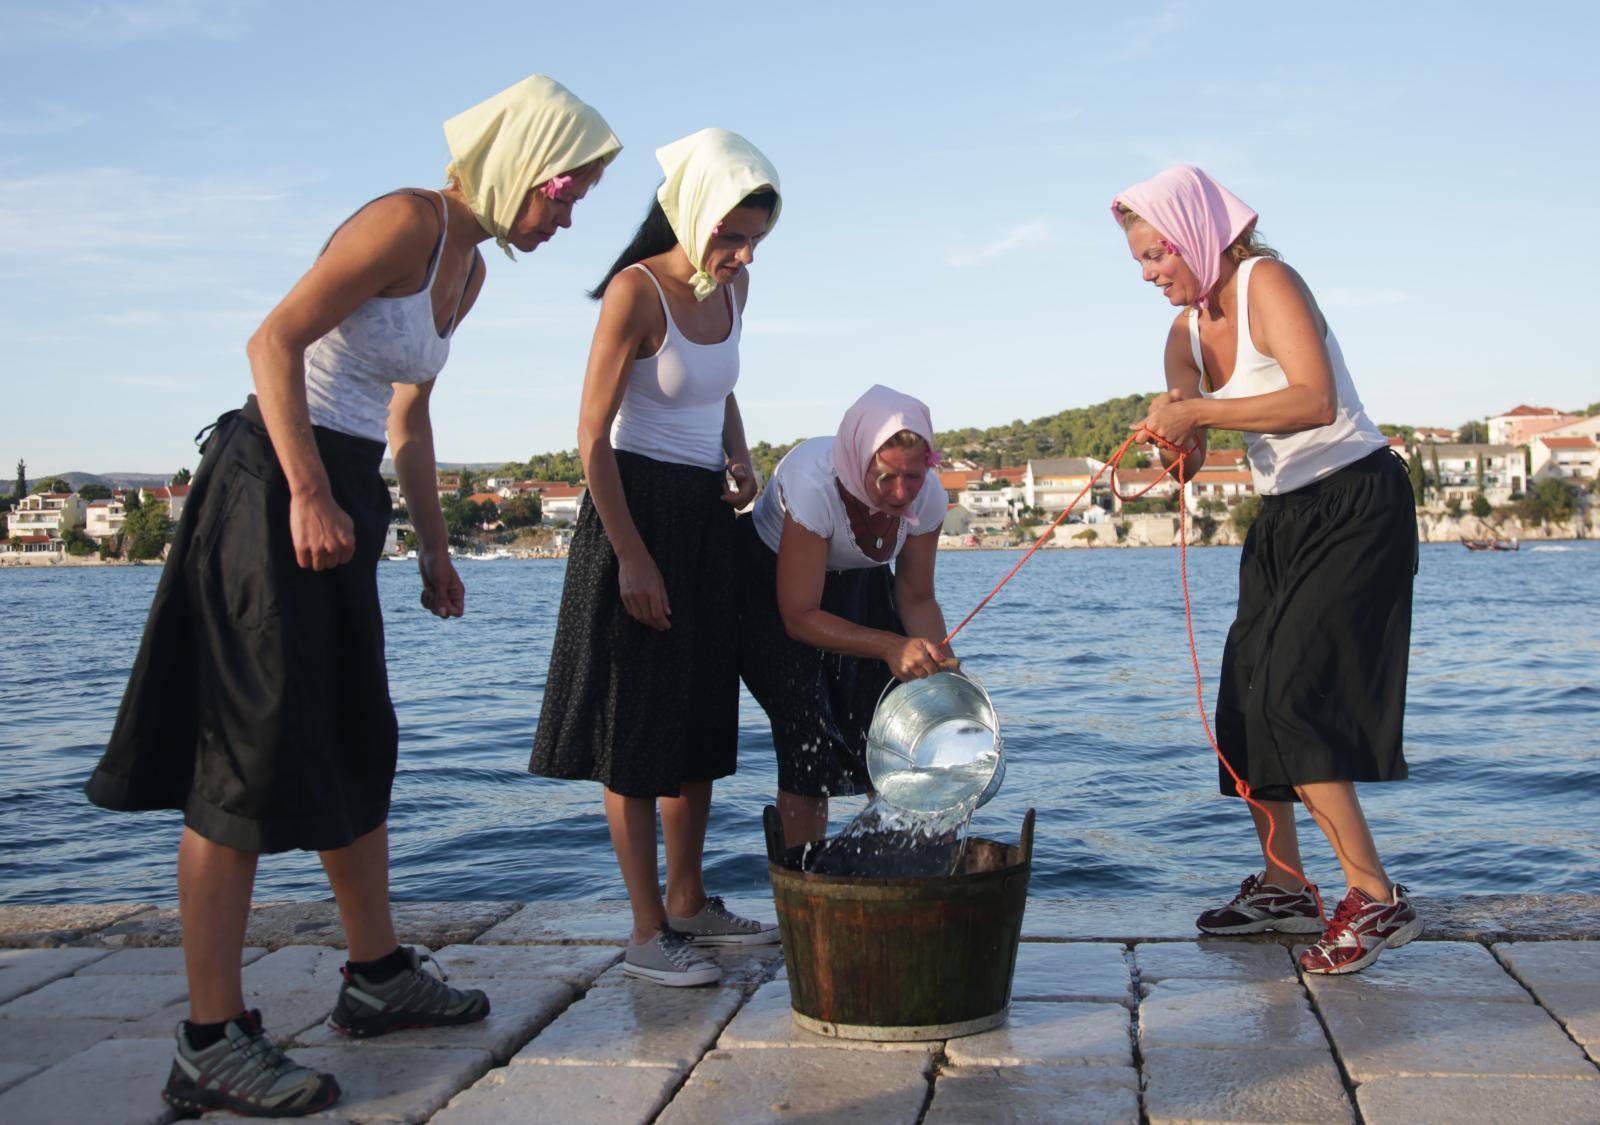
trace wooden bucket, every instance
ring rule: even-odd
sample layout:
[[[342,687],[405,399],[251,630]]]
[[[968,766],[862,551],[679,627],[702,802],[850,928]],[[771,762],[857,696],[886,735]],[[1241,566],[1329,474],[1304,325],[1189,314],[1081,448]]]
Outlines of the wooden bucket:
[[[777,811],[769,806],[765,815],[770,874],[786,962],[794,1021],[812,1032],[840,1038],[891,1041],[942,1039],[985,1031],[1005,1022],[1027,895],[1035,815],[1028,810],[1017,846],[970,837],[958,873],[943,877],[871,878],[807,873],[799,869],[802,848],[784,849]]]

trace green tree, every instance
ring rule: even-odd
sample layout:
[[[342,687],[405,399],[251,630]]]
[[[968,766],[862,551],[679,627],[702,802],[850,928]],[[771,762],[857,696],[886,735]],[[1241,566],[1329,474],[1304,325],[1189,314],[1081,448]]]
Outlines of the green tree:
[[[78,497],[86,503],[97,500],[110,499],[113,495],[112,491],[107,485],[91,482],[83,484],[78,490]]]
[[[13,500],[20,500],[28,494],[28,486],[25,460],[19,459],[16,466],[16,481],[12,495]]]
[[[187,485],[191,481],[192,477],[190,470],[186,467],[182,467],[173,475],[169,482],[171,486]]]
[[[89,537],[82,528],[70,527],[62,535],[63,546],[67,554],[77,557],[84,557],[94,553],[97,547],[95,541]]]
[[[1407,469],[1414,497],[1414,505],[1419,508],[1424,506],[1426,502],[1426,479],[1421,463],[1421,452],[1419,447],[1413,447],[1411,456],[1407,458]]]
[[[1587,417],[1591,417],[1600,414],[1600,402],[1591,403],[1591,404],[1584,409],[1582,413]]]
[[[458,496],[464,501],[476,492],[476,476],[470,469],[464,467],[460,470]]]
[[[164,546],[171,526],[166,504],[153,496],[141,504],[135,495],[130,495],[125,508],[126,516],[122,531],[125,556],[131,560],[145,560],[159,557]]]
[[[73,490],[71,484],[64,478],[57,476],[39,484],[40,491],[48,493],[61,493],[70,494]]]
[[[1219,525],[1219,521],[1211,514],[1203,512],[1193,517],[1193,525],[1198,535],[1200,543],[1205,544],[1210,543]]]
[[[773,445],[765,441],[758,442],[750,448],[752,465],[762,481],[770,480],[777,465],[788,452],[803,439],[795,439],[794,441]]]
[[[541,521],[542,511],[540,499],[536,493],[509,497],[499,507],[499,517],[507,528],[518,528],[538,525]]]
[[[1526,495],[1516,505],[1516,512],[1524,521],[1542,523],[1567,521],[1574,514],[1577,504],[1576,491],[1563,481],[1553,478],[1547,478],[1536,482]]]
[[[1445,507],[1448,514],[1453,518],[1458,518],[1461,513],[1462,502],[1459,495],[1453,494],[1445,501]]]
[[[1431,483],[1436,495],[1442,491],[1444,483],[1440,469],[1436,444],[1430,444],[1431,479]]]
[[[1489,439],[1487,425],[1481,421],[1473,420],[1462,424],[1458,431],[1458,442],[1466,444],[1486,444]]]
[[[1238,535],[1242,538],[1247,535],[1259,515],[1261,501],[1259,496],[1251,495],[1243,498],[1235,505],[1229,517],[1229,521]]]
[[[1490,503],[1481,491],[1473,495],[1471,503],[1471,510],[1473,515],[1481,520],[1486,518],[1491,514],[1492,510]]]

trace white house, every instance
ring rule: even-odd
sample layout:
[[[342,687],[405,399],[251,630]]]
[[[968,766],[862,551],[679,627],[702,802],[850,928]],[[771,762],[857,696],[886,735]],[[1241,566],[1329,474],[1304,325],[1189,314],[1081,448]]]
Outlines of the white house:
[[[552,484],[540,491],[541,513],[541,523],[548,525],[564,519],[569,525],[576,521],[582,500],[587,490],[581,485]]]
[[[1548,434],[1539,434],[1532,439],[1529,446],[1533,479],[1555,478],[1594,480],[1600,473],[1600,447],[1593,436],[1555,436]]]
[[[98,542],[112,537],[121,532],[126,516],[125,504],[119,496],[108,499],[91,501],[86,507],[86,534]]]
[[[7,537],[20,542],[25,552],[62,550],[62,535],[70,528],[83,526],[86,518],[83,503],[75,493],[37,493],[25,496],[7,516]]]
[[[167,505],[169,519],[175,522],[181,517],[189,490],[189,485],[183,484],[151,489],[141,488],[138,493],[142,504],[153,497]]]
[[[1419,458],[1426,473],[1436,477],[1435,486],[1444,500],[1454,498],[1467,503],[1479,489],[1492,504],[1507,503],[1513,494],[1523,493],[1527,479],[1526,455],[1522,447],[1506,444],[1478,444],[1436,443],[1419,450]]]
[[[1094,458],[1075,457],[1034,460],[1027,463],[1023,486],[1027,504],[1052,517],[1061,513],[1089,483],[1105,463]],[[1111,499],[1108,480],[1104,478],[1081,503],[1110,507]]]
[[[1547,407],[1520,405],[1504,413],[1487,419],[1489,443],[1493,445],[1521,445],[1527,443],[1533,436],[1579,420],[1580,416],[1569,414]]]

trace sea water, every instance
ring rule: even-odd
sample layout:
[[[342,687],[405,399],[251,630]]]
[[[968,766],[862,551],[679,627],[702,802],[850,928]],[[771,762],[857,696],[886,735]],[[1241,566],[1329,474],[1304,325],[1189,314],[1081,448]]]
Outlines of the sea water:
[[[802,858],[802,869],[813,873],[865,877],[923,877],[951,875],[958,869],[977,795],[953,807],[925,813],[898,807],[879,794],[839,834],[809,847]]]

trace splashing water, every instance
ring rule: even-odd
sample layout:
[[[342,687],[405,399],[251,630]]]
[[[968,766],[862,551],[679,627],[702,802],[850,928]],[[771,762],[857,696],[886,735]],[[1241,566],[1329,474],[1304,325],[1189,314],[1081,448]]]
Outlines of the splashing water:
[[[919,812],[890,803],[886,792],[874,797],[860,814],[838,835],[808,847],[802,859],[802,870],[821,874],[866,877],[927,877],[953,875],[960,863],[977,798],[976,794],[954,806],[934,812]],[[904,771],[908,778],[918,777],[928,771]]]

